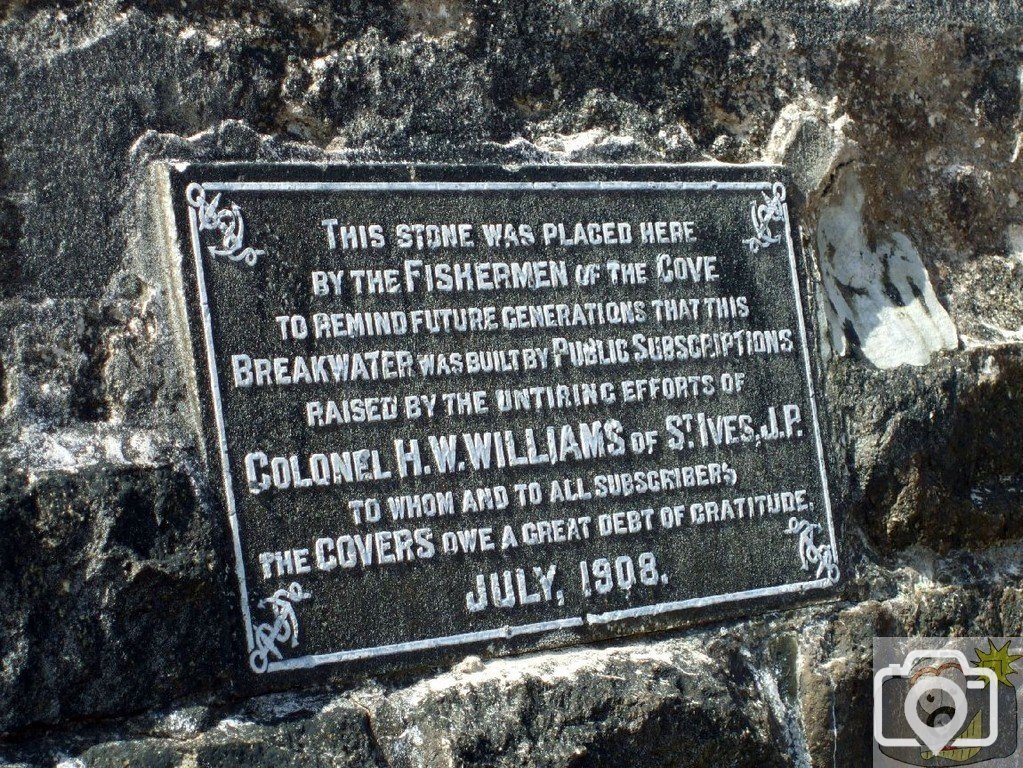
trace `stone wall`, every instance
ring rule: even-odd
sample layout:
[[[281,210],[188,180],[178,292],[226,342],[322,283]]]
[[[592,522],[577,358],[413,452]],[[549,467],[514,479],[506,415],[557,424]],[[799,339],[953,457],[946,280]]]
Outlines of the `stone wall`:
[[[286,0],[67,2],[5,0],[0,12],[0,764],[195,766],[863,766],[870,760],[870,640],[876,635],[1023,634],[1023,245],[1020,10],[1017,3],[736,0],[577,0],[573,2]],[[817,270],[828,418],[833,432],[844,586],[834,601],[751,618],[579,648],[428,670],[254,696],[233,683],[240,648],[222,522],[208,512],[216,486],[203,464],[172,330],[147,168],[160,159],[211,160],[594,162],[772,161],[789,164],[806,200],[802,238]]]

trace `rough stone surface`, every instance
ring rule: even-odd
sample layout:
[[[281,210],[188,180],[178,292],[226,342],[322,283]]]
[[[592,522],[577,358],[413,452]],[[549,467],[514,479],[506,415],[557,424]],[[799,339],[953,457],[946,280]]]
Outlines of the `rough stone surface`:
[[[1023,245],[1020,12],[1014,0],[986,4],[759,0],[530,2],[403,0],[393,3],[251,0],[221,2],[15,0],[0,4],[0,638],[0,764],[83,766],[493,766],[863,766],[870,758],[870,642],[876,634],[1023,634]],[[221,522],[207,513],[214,488],[202,465],[173,338],[146,168],[150,159],[489,160],[500,162],[772,161],[790,164],[806,201],[803,240],[819,271],[829,421],[836,436],[844,589],[836,602],[611,644],[343,683],[323,688],[249,696],[230,683],[238,646]]]

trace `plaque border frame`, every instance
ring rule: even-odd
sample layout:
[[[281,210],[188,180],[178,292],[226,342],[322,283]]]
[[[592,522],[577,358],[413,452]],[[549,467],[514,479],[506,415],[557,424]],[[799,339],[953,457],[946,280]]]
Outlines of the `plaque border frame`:
[[[267,663],[265,672],[309,669],[313,667],[458,646],[569,629],[606,626],[612,623],[783,595],[797,595],[838,585],[841,577],[825,577],[767,587],[564,618],[384,645],[300,656]],[[512,192],[609,191],[770,192],[778,180],[770,177],[761,181],[748,181],[647,179],[643,180],[570,178],[553,180],[401,180],[369,181],[356,179],[341,181],[191,181],[208,193],[257,192],[371,192]],[[208,294],[206,286],[197,209],[186,204],[190,250],[197,284],[199,310],[221,469],[248,653],[257,650],[227,441]],[[817,385],[810,356],[800,275],[787,200],[782,205],[784,234],[812,420],[815,448],[822,487],[827,543],[837,564],[838,550],[817,399]],[[666,165],[528,165],[515,167],[516,172],[572,173],[659,170],[680,173],[698,170],[704,174],[717,169],[785,172],[782,166],[761,163],[732,166],[713,162]],[[363,171],[486,171],[488,166],[441,166],[426,164],[334,164],[272,163],[273,168]],[[239,166],[254,167],[244,163],[197,163],[203,169],[237,175]],[[175,189],[172,182],[170,207],[177,212],[177,203],[184,198],[185,189]],[[194,168],[192,163],[177,163],[172,166],[180,175]],[[792,181],[786,177],[781,183],[789,187]]]

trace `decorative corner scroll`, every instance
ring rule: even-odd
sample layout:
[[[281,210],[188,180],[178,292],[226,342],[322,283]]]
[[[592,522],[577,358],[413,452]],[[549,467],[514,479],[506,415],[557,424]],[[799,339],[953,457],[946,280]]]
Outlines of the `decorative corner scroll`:
[[[784,203],[786,199],[786,188],[781,182],[776,182],[772,188],[773,197],[763,193],[764,202],[760,204],[754,202],[751,206],[751,218],[755,233],[753,237],[743,240],[753,254],[760,250],[781,241],[782,234],[774,234],[771,229],[772,222],[781,222],[784,218]]]
[[[310,598],[312,596],[303,590],[300,584],[293,582],[286,588],[277,590],[271,597],[260,600],[258,604],[260,608],[269,607],[274,615],[273,623],[264,623],[254,627],[254,637],[255,647],[251,652],[249,658],[250,666],[254,672],[261,674],[267,672],[271,655],[278,660],[283,660],[283,655],[278,647],[278,643],[290,642],[290,647],[297,647],[299,640],[299,624],[294,608],[294,604]]]
[[[831,584],[836,584],[840,577],[840,572],[835,556],[835,552],[830,544],[818,545],[814,540],[815,534],[822,532],[822,527],[817,524],[791,517],[788,522],[787,534],[798,535],[798,549],[801,562],[802,570],[809,571],[813,565],[817,566],[815,578],[819,579],[823,577]]]
[[[265,255],[265,251],[244,246],[245,228],[243,216],[239,207],[234,203],[230,203],[228,208],[220,209],[221,193],[217,193],[211,200],[207,201],[205,191],[201,185],[193,182],[186,189],[186,199],[189,205],[196,210],[200,230],[214,230],[219,232],[221,239],[220,247],[208,246],[209,253],[215,257],[226,257],[232,261],[242,261],[250,267],[255,265],[259,257]]]

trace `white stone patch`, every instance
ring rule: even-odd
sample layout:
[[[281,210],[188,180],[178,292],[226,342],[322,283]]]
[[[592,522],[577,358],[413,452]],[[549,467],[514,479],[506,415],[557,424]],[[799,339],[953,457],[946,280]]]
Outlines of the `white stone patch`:
[[[128,462],[124,455],[122,441],[118,436],[109,435],[103,438],[103,445],[106,452],[106,457],[109,462],[117,464],[123,464]]]
[[[510,685],[525,678],[532,677],[549,683],[559,679],[573,678],[584,671],[598,671],[606,667],[609,660],[609,653],[584,649],[557,652],[549,656],[489,660],[480,670],[469,673],[453,671],[419,683],[407,690],[403,695],[408,706],[415,707],[431,695],[435,696],[450,690],[466,686],[491,685]]]
[[[249,721],[233,717],[228,717],[219,721],[214,729],[226,733],[233,733],[256,727],[255,724]]]
[[[610,134],[599,127],[570,135],[558,135],[550,137],[542,137],[536,141],[536,145],[542,150],[553,153],[564,155],[567,160],[580,160],[592,155],[600,155],[605,154],[609,151],[618,151],[630,149],[636,144],[635,140],[632,136]]]
[[[427,768],[422,752],[422,748],[425,742],[422,732],[418,725],[413,725],[402,732],[392,744],[391,748],[395,755],[406,758],[411,764]]]
[[[470,655],[452,667],[452,672],[456,674],[473,674],[484,670],[485,666],[481,658],[475,655]]]
[[[56,471],[73,473],[101,462],[117,465],[154,466],[160,462],[160,458],[173,449],[174,441],[167,432],[156,430],[137,431],[126,435],[123,431],[100,427],[96,429],[68,429],[55,432],[47,431],[39,425],[31,424],[22,428],[16,441],[0,449],[0,456],[10,459],[22,466],[32,476],[47,472]]]
[[[846,329],[851,330],[864,357],[879,368],[889,369],[904,365],[925,366],[934,352],[958,348],[958,334],[950,317],[938,300],[920,256],[908,237],[897,231],[871,249],[863,221],[864,192],[856,174],[848,173],[844,180],[839,199],[820,213],[817,232],[817,243],[827,302],[826,308],[832,347],[837,354],[848,355],[851,351]]]
[[[192,738],[198,735],[202,730],[203,722],[199,714],[194,711],[184,710],[176,710],[166,715],[160,722],[161,729],[173,737],[179,739]]]
[[[489,660],[477,671],[467,672],[456,669],[433,678],[419,682],[402,693],[402,699],[406,707],[415,708],[429,697],[442,695],[448,691],[490,685],[510,687],[525,679],[536,679],[548,684],[574,679],[585,673],[603,674],[612,661],[621,660],[627,663],[659,663],[668,666],[679,666],[678,656],[683,655],[693,662],[692,666],[713,667],[716,663],[693,644],[687,643],[683,646],[659,647],[655,649],[639,646],[609,650],[577,649],[558,651],[548,655]]]
[[[771,670],[753,663],[748,652],[744,652],[757,685],[767,705],[781,729],[782,737],[787,744],[789,753],[796,768],[812,768],[808,746],[799,717],[798,709],[787,705],[781,696],[776,677]]]
[[[1023,262],[1023,225],[1017,224],[1010,224],[1006,229],[1005,235],[1007,250],[1012,257]]]

